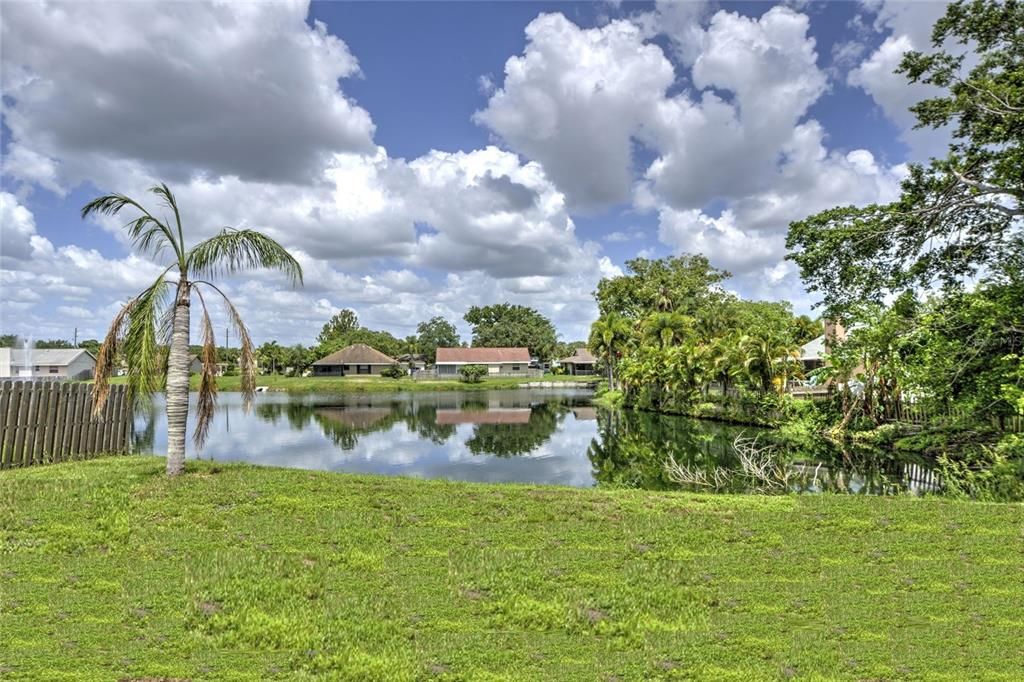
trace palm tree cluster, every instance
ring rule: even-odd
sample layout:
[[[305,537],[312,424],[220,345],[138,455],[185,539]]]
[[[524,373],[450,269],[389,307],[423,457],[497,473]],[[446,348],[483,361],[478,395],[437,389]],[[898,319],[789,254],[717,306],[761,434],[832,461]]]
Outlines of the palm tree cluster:
[[[590,348],[604,365],[612,388],[621,388],[629,404],[657,409],[669,406],[680,407],[706,400],[710,394],[727,395],[738,390],[766,393],[782,393],[790,379],[802,376],[799,347],[789,330],[772,325],[741,325],[727,313],[710,311],[698,318],[659,308],[635,323],[612,312],[602,316],[591,327]]]

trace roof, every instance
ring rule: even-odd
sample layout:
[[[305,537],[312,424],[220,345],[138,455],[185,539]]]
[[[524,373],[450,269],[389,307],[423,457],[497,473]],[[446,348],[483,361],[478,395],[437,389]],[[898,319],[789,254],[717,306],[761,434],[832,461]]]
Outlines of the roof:
[[[822,335],[802,345],[800,353],[800,360],[822,360],[826,351],[825,346],[825,336]]]
[[[10,360],[12,365],[24,366],[30,353],[32,366],[40,365],[63,366],[69,365],[77,359],[80,355],[85,354],[95,363],[95,359],[87,350],[79,348],[65,349],[40,349],[34,348],[29,351],[22,349],[11,349]]]
[[[351,345],[341,349],[313,363],[314,366],[356,364],[368,365],[381,364],[391,365],[396,364],[396,360],[365,344],[359,344]]]
[[[568,363],[573,364],[592,364],[596,363],[596,358],[585,348],[576,348],[574,355],[573,355],[559,361],[564,364]]]
[[[528,424],[532,412],[531,408],[499,408],[484,410],[440,409],[436,410],[436,423],[440,425],[469,424]]]
[[[436,355],[436,364],[459,364],[518,363],[529,363],[531,359],[528,348],[490,348],[477,347],[473,348],[437,348]]]

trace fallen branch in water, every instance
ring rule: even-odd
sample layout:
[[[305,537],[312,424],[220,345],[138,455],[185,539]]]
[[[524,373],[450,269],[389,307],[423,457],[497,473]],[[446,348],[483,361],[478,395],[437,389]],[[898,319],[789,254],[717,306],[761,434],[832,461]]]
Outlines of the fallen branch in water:
[[[751,438],[740,435],[734,439],[733,445],[740,468],[732,469],[717,466],[712,469],[697,468],[687,464],[679,464],[671,454],[665,464],[665,469],[669,480],[679,484],[703,488],[709,488],[717,492],[727,488],[731,482],[739,482],[746,488],[760,493],[783,492],[788,490],[791,477],[796,473],[789,465],[778,462],[775,449],[770,446],[758,446],[757,437]]]

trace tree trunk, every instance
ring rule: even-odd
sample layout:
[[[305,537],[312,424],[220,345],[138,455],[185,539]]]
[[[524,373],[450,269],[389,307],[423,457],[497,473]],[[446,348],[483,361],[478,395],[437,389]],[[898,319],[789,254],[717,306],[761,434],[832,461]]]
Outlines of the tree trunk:
[[[169,351],[166,387],[166,406],[168,429],[168,444],[166,470],[167,476],[174,476],[183,472],[184,468],[189,392],[190,297],[189,285],[182,279],[176,295],[172,333]]]

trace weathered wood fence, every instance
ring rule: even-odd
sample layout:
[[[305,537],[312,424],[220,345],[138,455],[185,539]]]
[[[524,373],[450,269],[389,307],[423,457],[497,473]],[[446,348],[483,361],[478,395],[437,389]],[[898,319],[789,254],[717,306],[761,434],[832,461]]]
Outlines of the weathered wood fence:
[[[122,454],[130,451],[132,436],[132,411],[126,385],[111,386],[109,395],[100,414],[93,416],[92,385],[81,383],[62,383],[4,380],[0,387],[0,469],[87,458],[104,453]]]

